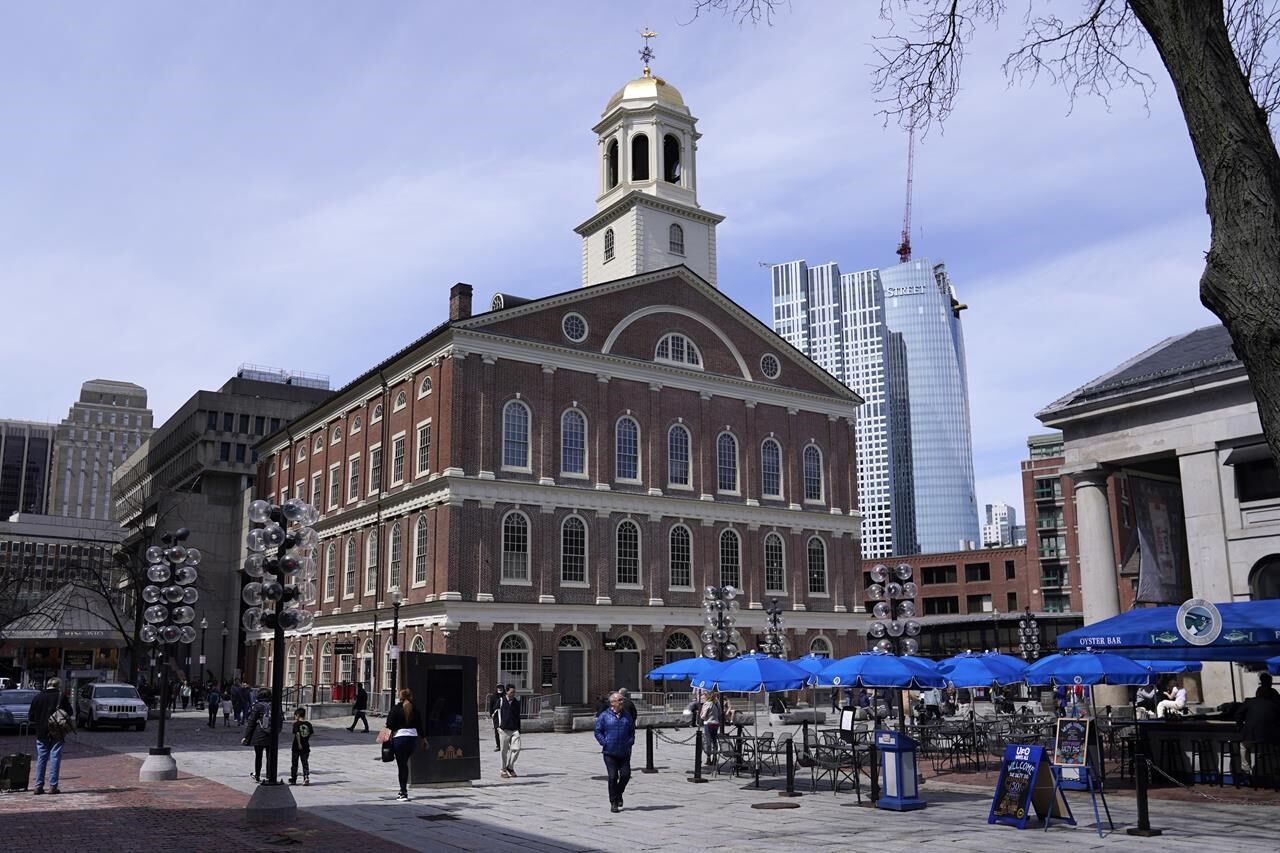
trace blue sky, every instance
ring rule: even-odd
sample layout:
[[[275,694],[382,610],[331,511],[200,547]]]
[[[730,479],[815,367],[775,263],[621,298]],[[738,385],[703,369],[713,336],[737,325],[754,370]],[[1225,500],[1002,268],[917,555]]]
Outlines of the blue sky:
[[[0,29],[0,104],[7,130],[0,138],[0,277],[6,310],[0,416],[57,421],[88,378],[128,379],[147,387],[159,423],[198,388],[218,387],[243,361],[324,373],[338,386],[445,318],[450,284],[472,282],[481,305],[497,290],[536,297],[578,285],[580,248],[571,228],[594,212],[596,147],[591,129],[610,94],[639,72],[640,28],[657,29],[655,71],[678,86],[699,121],[699,201],[727,218],[719,231],[720,287],[760,317],[769,317],[767,260],[837,261],[845,271],[892,264],[902,219],[906,138],[878,117],[871,89],[872,39],[887,32],[872,3],[803,1],[765,28],[740,27],[718,16],[691,21],[690,3],[411,3],[34,4],[6,7]],[[1021,503],[1018,469],[1037,409],[1166,336],[1214,322],[1196,295],[1208,233],[1201,180],[1173,93],[1151,48],[1138,57],[1160,84],[1148,107],[1134,90],[1074,105],[1051,82],[1009,86],[999,65],[1020,32],[1015,15],[974,44],[953,118],[917,148],[913,240],[916,256],[945,261],[964,303],[979,501]]]

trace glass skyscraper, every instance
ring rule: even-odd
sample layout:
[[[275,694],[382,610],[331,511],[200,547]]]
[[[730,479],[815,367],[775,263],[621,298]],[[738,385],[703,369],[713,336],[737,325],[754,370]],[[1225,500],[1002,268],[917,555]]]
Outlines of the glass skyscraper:
[[[899,554],[948,552],[979,541],[964,349],[958,302],[943,266],[922,259],[888,268],[841,274],[835,263],[811,267],[801,260],[772,267],[774,330],[865,399],[856,423],[858,482],[863,520],[863,557],[876,558]]]

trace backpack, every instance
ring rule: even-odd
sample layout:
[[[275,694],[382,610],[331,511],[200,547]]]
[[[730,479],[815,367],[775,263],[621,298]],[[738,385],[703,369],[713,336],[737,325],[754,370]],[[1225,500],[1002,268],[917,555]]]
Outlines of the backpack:
[[[71,723],[70,717],[64,709],[58,707],[53,712],[48,719],[46,726],[49,737],[59,740],[63,740],[70,729]]]
[[[262,703],[263,711],[258,720],[257,726],[264,731],[270,733],[273,731],[272,727],[271,708],[270,704]]]

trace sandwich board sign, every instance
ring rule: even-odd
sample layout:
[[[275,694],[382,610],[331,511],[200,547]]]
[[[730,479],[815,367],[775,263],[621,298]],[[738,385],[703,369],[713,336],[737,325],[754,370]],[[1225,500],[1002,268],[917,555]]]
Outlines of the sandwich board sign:
[[[1075,821],[1064,796],[1059,789],[1043,747],[1036,745],[1009,744],[1006,749],[988,817],[988,824],[998,823],[1025,829],[1033,811],[1042,822],[1051,817],[1074,825]]]

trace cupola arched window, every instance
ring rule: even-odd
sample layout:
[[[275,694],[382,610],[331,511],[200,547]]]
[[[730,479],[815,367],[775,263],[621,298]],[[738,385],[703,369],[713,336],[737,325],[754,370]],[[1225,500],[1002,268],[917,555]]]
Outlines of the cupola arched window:
[[[647,134],[636,134],[631,141],[631,181],[650,181],[649,156],[649,140]]]
[[[606,178],[607,184],[607,189],[611,189],[617,186],[619,182],[619,147],[617,139],[614,139],[609,142],[607,147],[606,164],[607,174]]]
[[[663,139],[663,177],[666,182],[678,184],[681,178],[681,166],[680,157],[681,149],[679,140],[673,134],[666,134]]]
[[[684,255],[684,232],[682,226],[676,223],[672,223],[669,228],[669,249],[672,254]]]
[[[604,262],[609,262],[613,260],[615,255],[615,237],[613,229],[612,228],[605,230],[604,239]]]

